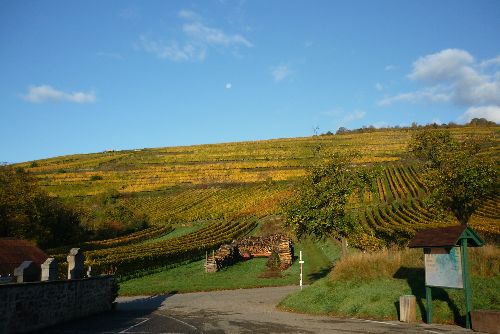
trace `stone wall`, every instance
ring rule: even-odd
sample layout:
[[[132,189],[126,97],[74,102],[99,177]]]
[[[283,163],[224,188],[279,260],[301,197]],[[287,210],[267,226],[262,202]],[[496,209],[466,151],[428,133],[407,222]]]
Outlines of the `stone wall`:
[[[115,297],[115,285],[113,276],[99,276],[90,278],[71,280],[22,283],[17,283],[0,285],[0,334],[15,333],[21,333],[50,326],[62,322],[87,316],[92,314],[110,310]]]

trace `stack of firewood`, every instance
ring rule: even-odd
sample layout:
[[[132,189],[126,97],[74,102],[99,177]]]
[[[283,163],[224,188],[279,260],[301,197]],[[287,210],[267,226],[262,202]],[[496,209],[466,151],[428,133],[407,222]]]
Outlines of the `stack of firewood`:
[[[218,250],[214,252],[212,256],[208,257],[208,254],[205,261],[205,272],[215,272],[219,270],[224,267],[232,265],[240,259],[240,253],[238,249],[238,245],[235,243],[229,244],[220,246]]]
[[[279,244],[277,248],[277,250],[280,260],[280,265],[281,269],[285,269],[291,266],[293,259],[294,252],[293,245],[291,241],[292,240],[282,240]]]
[[[215,254],[215,260],[217,264],[218,269],[231,265],[238,261],[240,259],[240,255],[237,244],[233,243],[234,244],[224,245],[220,246],[216,253]]]
[[[279,254],[281,269],[286,269],[292,264],[294,252],[292,241],[283,234],[275,234],[264,237],[248,237],[237,242],[235,241],[231,244],[223,245],[209,257],[207,255],[205,263],[205,272],[215,272],[224,267],[232,265],[241,259],[244,253],[252,254],[250,256],[270,256],[273,251]]]

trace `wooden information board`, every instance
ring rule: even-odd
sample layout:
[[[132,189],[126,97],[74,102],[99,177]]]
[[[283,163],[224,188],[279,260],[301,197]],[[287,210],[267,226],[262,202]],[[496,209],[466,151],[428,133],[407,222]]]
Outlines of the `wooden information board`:
[[[457,288],[463,289],[462,257],[461,256],[460,247],[453,247],[449,249],[442,248],[432,249],[430,253],[425,255],[425,281],[427,286]]]

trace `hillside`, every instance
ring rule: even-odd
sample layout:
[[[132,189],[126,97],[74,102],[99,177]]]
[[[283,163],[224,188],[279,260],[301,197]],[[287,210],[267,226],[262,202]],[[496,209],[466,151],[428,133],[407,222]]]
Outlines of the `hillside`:
[[[20,164],[36,176],[44,190],[55,196],[90,207],[94,196],[114,190],[120,192],[117,201],[130,208],[145,213],[151,224],[170,227],[162,229],[154,227],[139,233],[102,243],[90,242],[83,248],[94,249],[88,256],[88,262],[97,268],[107,268],[119,263],[130,273],[146,263],[152,267],[185,259],[191,256],[198,257],[222,243],[246,233],[265,233],[266,229],[278,229],[280,203],[290,195],[296,182],[305,174],[305,168],[311,164],[317,149],[340,151],[357,151],[361,153],[358,164],[375,164],[383,167],[383,172],[376,182],[374,193],[367,191],[360,197],[356,196],[351,202],[353,213],[361,224],[361,232],[351,237],[350,243],[358,248],[370,250],[392,245],[405,245],[418,229],[454,224],[452,217],[437,219],[428,213],[421,202],[427,193],[419,179],[419,172],[404,154],[413,129],[393,129],[373,132],[247,142],[109,152],[59,157]],[[472,220],[472,225],[488,239],[496,241],[500,235],[500,214],[498,197],[488,199]],[[499,126],[493,127],[454,127],[449,130],[456,136],[480,135],[492,137],[497,145],[487,153],[499,158]],[[175,238],[166,237],[174,229],[187,228]]]

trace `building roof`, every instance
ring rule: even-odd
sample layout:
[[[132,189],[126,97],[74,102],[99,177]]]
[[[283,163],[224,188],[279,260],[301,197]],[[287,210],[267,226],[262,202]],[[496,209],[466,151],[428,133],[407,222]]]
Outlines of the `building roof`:
[[[0,238],[0,275],[4,275],[13,274],[15,268],[19,266],[24,261],[32,261],[39,265],[40,265],[48,258],[47,254],[35,245],[27,240],[11,238]]]
[[[457,225],[453,226],[423,230],[418,232],[410,242],[409,246],[410,248],[429,247],[448,247],[459,246],[461,239],[468,239],[468,246],[474,247],[481,246],[485,243],[476,232],[466,225]]]

